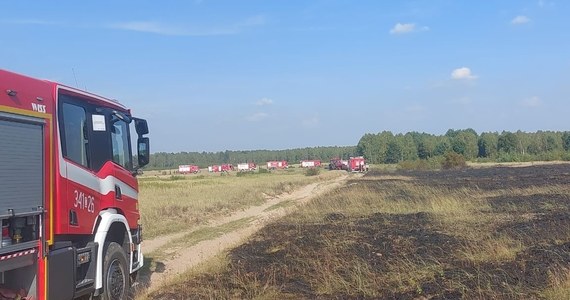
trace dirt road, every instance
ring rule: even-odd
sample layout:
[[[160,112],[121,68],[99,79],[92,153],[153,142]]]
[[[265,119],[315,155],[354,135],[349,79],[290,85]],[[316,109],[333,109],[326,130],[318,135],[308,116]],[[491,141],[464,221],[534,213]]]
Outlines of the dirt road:
[[[181,273],[194,266],[216,255],[229,248],[234,247],[245,240],[269,222],[283,216],[289,212],[312,198],[341,185],[350,175],[343,174],[342,176],[329,181],[310,184],[293,192],[269,199],[262,205],[237,212],[227,217],[211,220],[208,225],[194,228],[188,231],[160,237],[142,242],[145,253],[151,253],[158,250],[163,253],[168,253],[168,259],[155,259],[153,263],[154,267],[140,275],[139,281],[141,289],[151,290],[158,286],[171,276]],[[216,227],[243,219],[252,219],[247,225],[223,234],[212,239],[199,242],[189,247],[180,246],[184,243],[172,243],[198,230],[210,227]],[[279,206],[286,203],[289,205]]]

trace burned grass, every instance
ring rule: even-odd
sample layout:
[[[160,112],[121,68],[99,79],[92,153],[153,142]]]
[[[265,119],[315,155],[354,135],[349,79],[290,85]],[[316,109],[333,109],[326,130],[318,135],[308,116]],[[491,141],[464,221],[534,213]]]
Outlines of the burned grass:
[[[342,188],[314,200],[300,211],[266,227],[247,243],[231,251],[227,256],[223,267],[216,271],[189,276],[151,295],[153,299],[253,298],[260,299],[558,299],[570,290],[570,191],[565,187],[570,181],[568,166],[547,165],[518,168],[471,169],[463,171],[405,172],[406,181],[368,174],[363,180],[355,179]]]
[[[412,177],[414,180],[433,187],[468,188],[489,190],[537,187],[563,184],[567,184],[570,177],[570,164],[553,164],[551,165],[540,165],[524,167],[500,167],[478,168],[456,170],[438,171],[402,171],[395,173],[401,176]],[[378,171],[372,171],[366,175],[367,178],[387,175],[386,172]]]

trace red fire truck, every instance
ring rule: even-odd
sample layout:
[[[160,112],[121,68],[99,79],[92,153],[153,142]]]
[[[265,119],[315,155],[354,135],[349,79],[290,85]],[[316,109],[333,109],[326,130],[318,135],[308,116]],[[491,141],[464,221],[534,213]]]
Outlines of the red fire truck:
[[[257,169],[257,165],[254,163],[251,162],[247,163],[241,163],[237,164],[237,170],[240,172],[248,172],[254,171]]]
[[[220,165],[217,165],[209,166],[208,169],[209,172],[229,172],[234,170],[234,169],[233,165],[229,164],[224,164]]]
[[[368,171],[368,166],[365,162],[365,160],[363,156],[358,156],[360,157],[350,157],[348,161],[348,167],[349,171],[354,172],[363,172]]]
[[[275,169],[287,169],[288,167],[288,162],[284,160],[282,161],[268,161],[267,164],[267,168],[270,169],[274,170]]]
[[[149,163],[149,142],[147,121],[133,118],[129,109],[117,102],[57,83],[35,79],[0,69],[0,220],[2,227],[0,250],[0,287],[4,298],[11,299],[10,293],[17,293],[17,299],[73,299],[91,295],[106,299],[127,299],[132,281],[143,264],[141,229],[138,201],[137,169]],[[136,130],[138,166],[134,166],[131,148],[131,129]]]
[[[321,161],[319,160],[304,160],[302,161],[301,162],[301,167],[304,168],[311,168],[320,167],[321,165]]]
[[[196,174],[201,171],[200,170],[199,166],[195,165],[179,165],[179,173],[182,174],[188,174],[192,173]]]
[[[349,161],[347,160],[342,160],[341,158],[337,157],[330,159],[329,168],[329,170],[348,170],[349,166]]]

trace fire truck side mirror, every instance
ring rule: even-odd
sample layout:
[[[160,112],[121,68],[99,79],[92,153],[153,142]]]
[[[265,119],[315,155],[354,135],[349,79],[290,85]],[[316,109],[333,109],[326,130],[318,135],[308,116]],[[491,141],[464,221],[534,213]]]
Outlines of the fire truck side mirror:
[[[135,128],[137,133],[139,137],[141,136],[149,133],[147,122],[146,120],[137,118],[133,118],[135,122]]]
[[[139,137],[137,140],[137,151],[138,163],[138,167],[141,168],[149,163],[150,156],[149,145],[149,138],[147,137]]]

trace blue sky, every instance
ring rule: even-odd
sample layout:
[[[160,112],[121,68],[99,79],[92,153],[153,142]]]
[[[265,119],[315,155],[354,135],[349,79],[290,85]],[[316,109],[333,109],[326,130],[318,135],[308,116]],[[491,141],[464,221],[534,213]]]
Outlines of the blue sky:
[[[570,126],[570,3],[566,1],[458,1],[448,0],[418,1],[278,0],[224,1],[206,0],[180,1],[58,1],[57,5],[43,1],[4,1],[0,23],[0,68],[59,82],[119,100],[132,109],[135,115],[149,120],[153,152],[206,151],[291,148],[312,146],[355,145],[363,134],[389,130],[395,133],[414,131],[442,134],[449,128],[474,128],[477,132],[511,130],[568,130]]]

